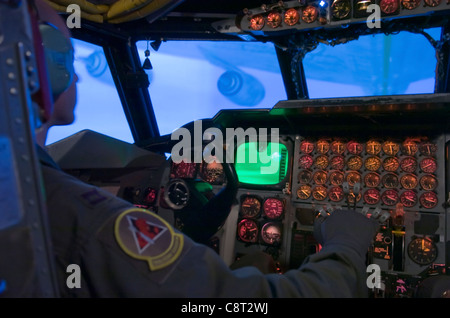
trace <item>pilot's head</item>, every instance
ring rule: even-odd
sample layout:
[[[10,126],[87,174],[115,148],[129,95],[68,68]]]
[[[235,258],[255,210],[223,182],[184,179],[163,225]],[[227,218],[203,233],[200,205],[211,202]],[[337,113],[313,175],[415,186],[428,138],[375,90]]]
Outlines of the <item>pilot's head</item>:
[[[44,52],[48,73],[50,88],[53,99],[53,107],[50,114],[37,133],[38,144],[44,145],[48,130],[51,126],[60,125],[68,125],[74,122],[74,108],[76,104],[76,83],[78,78],[73,68],[73,48],[70,39],[70,33],[63,19],[57,13],[54,9],[43,0],[34,0]]]

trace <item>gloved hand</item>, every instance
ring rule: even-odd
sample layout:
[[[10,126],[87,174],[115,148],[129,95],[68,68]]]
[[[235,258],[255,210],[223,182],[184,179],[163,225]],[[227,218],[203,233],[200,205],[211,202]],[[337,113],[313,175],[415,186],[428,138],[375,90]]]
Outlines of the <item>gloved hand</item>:
[[[329,215],[330,216],[316,218],[314,225],[314,234],[315,238],[322,246],[337,245],[345,245],[355,250],[363,257],[365,256],[372,241],[378,229],[380,224],[378,220],[373,218],[369,218],[358,212],[350,210],[336,210]]]

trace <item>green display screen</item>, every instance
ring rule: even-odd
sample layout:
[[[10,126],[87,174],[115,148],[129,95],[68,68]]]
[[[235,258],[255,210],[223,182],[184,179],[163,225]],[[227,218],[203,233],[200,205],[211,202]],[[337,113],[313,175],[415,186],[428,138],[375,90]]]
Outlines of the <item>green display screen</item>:
[[[268,142],[267,147],[261,148],[258,142],[245,142],[237,147],[235,162],[235,168],[240,182],[255,185],[274,185],[280,183],[285,177],[287,173],[288,157],[288,151],[285,145],[281,143],[272,142]]]

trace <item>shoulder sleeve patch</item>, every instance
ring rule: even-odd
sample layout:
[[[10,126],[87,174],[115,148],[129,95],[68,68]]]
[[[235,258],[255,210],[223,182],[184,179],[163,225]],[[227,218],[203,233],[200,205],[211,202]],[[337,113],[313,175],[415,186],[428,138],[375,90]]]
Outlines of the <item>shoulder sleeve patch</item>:
[[[116,240],[125,253],[133,258],[147,261],[151,271],[164,268],[175,262],[182,252],[184,242],[183,235],[176,233],[170,225],[163,219],[159,216],[147,210],[139,208],[130,208],[121,213],[116,219],[114,232]]]

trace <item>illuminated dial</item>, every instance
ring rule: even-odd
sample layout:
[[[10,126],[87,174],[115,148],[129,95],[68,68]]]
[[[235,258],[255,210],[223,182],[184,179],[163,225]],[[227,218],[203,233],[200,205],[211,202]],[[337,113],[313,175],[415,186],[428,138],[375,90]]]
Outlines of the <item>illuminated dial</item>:
[[[341,201],[344,197],[344,192],[342,188],[338,186],[336,186],[330,188],[328,195],[331,201],[336,202],[337,202]]]
[[[385,205],[391,206],[396,205],[399,199],[398,193],[397,191],[393,189],[389,189],[389,190],[384,191],[381,197],[382,200]]]
[[[303,140],[300,144],[300,151],[303,153],[308,154],[312,153],[315,147],[314,143],[308,140]]]
[[[425,3],[429,6],[433,7],[438,6],[441,2],[441,0],[425,0]]]
[[[252,218],[258,216],[260,212],[261,208],[261,203],[259,199],[255,197],[251,196],[248,196],[242,201],[241,206],[241,212],[242,216]]]
[[[436,260],[438,251],[436,245],[431,239],[427,237],[421,238],[416,238],[411,241],[408,245],[407,251],[410,258],[416,263],[420,265],[427,265],[432,263]]]
[[[413,157],[407,157],[401,160],[403,161],[400,162],[400,166],[402,170],[406,172],[411,173],[415,172],[417,167],[417,160]]]
[[[312,177],[312,172],[308,170],[301,170],[298,175],[298,181],[301,183],[309,183],[311,181]]]
[[[430,191],[436,189],[437,185],[437,180],[434,176],[430,175],[424,175],[426,176],[422,176],[420,180],[420,184],[423,189],[426,190]]]
[[[401,2],[404,8],[411,10],[417,8],[420,4],[421,0],[401,0]]]
[[[267,19],[267,23],[270,27],[275,28],[279,27],[281,25],[282,21],[282,17],[280,13],[276,12],[272,12],[268,14]]]
[[[349,193],[347,198],[348,202],[352,204],[352,203],[359,202],[362,196],[361,193],[359,193],[356,195],[351,189],[350,193]]]
[[[433,192],[426,192],[422,194],[419,199],[420,202],[423,207],[429,209],[433,208],[437,205],[438,201],[437,195]]]
[[[326,154],[329,150],[330,149],[330,145],[329,142],[323,139],[322,139],[317,142],[317,146],[316,148],[318,152],[322,154]]]
[[[213,161],[209,163],[204,163],[202,169],[202,179],[207,182],[213,184],[220,184],[224,182],[224,173],[222,164],[214,161]]]
[[[356,155],[360,154],[363,150],[363,146],[361,143],[354,141],[349,141],[347,145],[347,149],[349,153]]]
[[[350,186],[354,186],[356,183],[360,183],[361,181],[361,175],[359,173],[353,172],[349,172],[347,175],[346,180]]]
[[[297,191],[297,197],[300,199],[304,200],[308,199],[311,195],[311,186],[309,185],[301,185]]]
[[[369,187],[373,188],[378,186],[381,180],[381,178],[379,174],[373,172],[369,172],[364,178],[364,182],[367,187]]]
[[[404,141],[402,145],[402,152],[406,155],[413,156],[417,153],[418,149],[418,147],[417,142],[414,141],[410,139],[408,139]]]
[[[399,0],[381,0],[380,5],[381,11],[386,14],[391,14],[397,11],[399,7]]]
[[[255,221],[253,220],[248,219],[244,219],[239,222],[237,231],[239,239],[245,242],[251,243],[255,243],[257,241],[258,237],[258,227]]]
[[[327,188],[324,186],[321,185],[317,186],[313,189],[312,194],[314,199],[319,201],[323,201],[327,196]]]
[[[294,8],[289,8],[285,13],[284,17],[284,21],[287,25],[292,26],[298,23],[300,16],[299,12]]]
[[[366,144],[366,152],[371,155],[376,155],[380,152],[382,148],[381,143],[375,140],[369,140]]]
[[[404,189],[413,189],[417,187],[418,183],[417,177],[415,175],[411,174],[405,174],[407,175],[403,175],[400,179],[400,182]]]
[[[380,195],[379,190],[375,189],[367,189],[369,190],[365,191],[363,198],[364,198],[365,203],[373,205],[378,203],[380,199]]]
[[[332,14],[334,18],[338,19],[342,19],[346,18],[349,14],[351,10],[351,5],[349,0],[334,0],[331,6]]]
[[[434,173],[436,170],[437,166],[436,162],[434,158],[424,158],[420,163],[420,167],[423,172],[428,173]]]
[[[189,163],[182,161],[180,163],[176,163],[172,162],[170,178],[187,178],[192,179],[196,177],[197,173],[197,164],[195,163]]]
[[[383,167],[385,171],[393,172],[397,170],[398,169],[400,164],[399,163],[398,159],[395,157],[387,157],[383,162]]]
[[[403,205],[405,207],[409,208],[414,206],[417,202],[417,195],[414,191],[410,190],[406,190],[408,191],[404,191],[400,196],[400,201]]]
[[[345,166],[345,160],[343,156],[339,155],[332,157],[331,160],[330,164],[332,169],[337,170],[343,170]]]
[[[342,184],[344,180],[344,175],[342,172],[338,171],[334,171],[330,173],[330,178],[329,176],[330,182],[331,184],[337,186]]]
[[[380,168],[381,164],[381,160],[377,157],[370,157],[366,159],[365,164],[364,164],[366,169],[372,171],[376,171]]]
[[[150,187],[146,189],[144,193],[144,204],[151,205],[155,203],[157,195],[157,193],[156,189]]]
[[[382,146],[382,148],[385,154],[392,156],[396,155],[398,153],[399,149],[400,148],[398,143],[391,141],[385,141]]]
[[[264,26],[265,22],[263,16],[259,15],[255,15],[257,16],[253,16],[250,20],[249,28],[255,31],[261,30]]]
[[[282,214],[284,209],[284,205],[282,201],[276,198],[268,198],[264,203],[263,209],[264,213],[267,217],[271,219],[275,219],[279,218]]]
[[[299,167],[303,169],[308,169],[313,165],[314,161],[313,157],[310,155],[304,155],[299,158]]]
[[[315,161],[315,166],[320,169],[324,169],[328,166],[329,162],[328,157],[325,155],[321,155],[317,157]]]
[[[315,22],[318,16],[318,10],[316,7],[309,5],[302,11],[302,20],[307,23],[310,23]]]
[[[280,225],[277,224],[272,222],[270,222],[263,225],[261,232],[261,236],[264,242],[271,245],[276,244],[281,242],[281,229]]]
[[[435,155],[435,154],[437,150],[437,146],[434,144],[430,142],[424,142],[419,145],[419,150],[422,155],[431,156]]]
[[[361,157],[357,156],[353,156],[349,158],[347,162],[348,168],[351,170],[357,170],[361,169],[362,165],[363,165],[363,161]]]
[[[382,177],[382,184],[383,184],[385,188],[394,188],[398,187],[399,183],[398,176],[392,173],[388,173]]]
[[[313,178],[314,182],[319,185],[325,184],[327,180],[327,173],[325,171],[321,170],[314,173]]]
[[[331,151],[336,154],[343,154],[345,150],[345,144],[344,142],[339,140],[336,140],[331,143]]]

